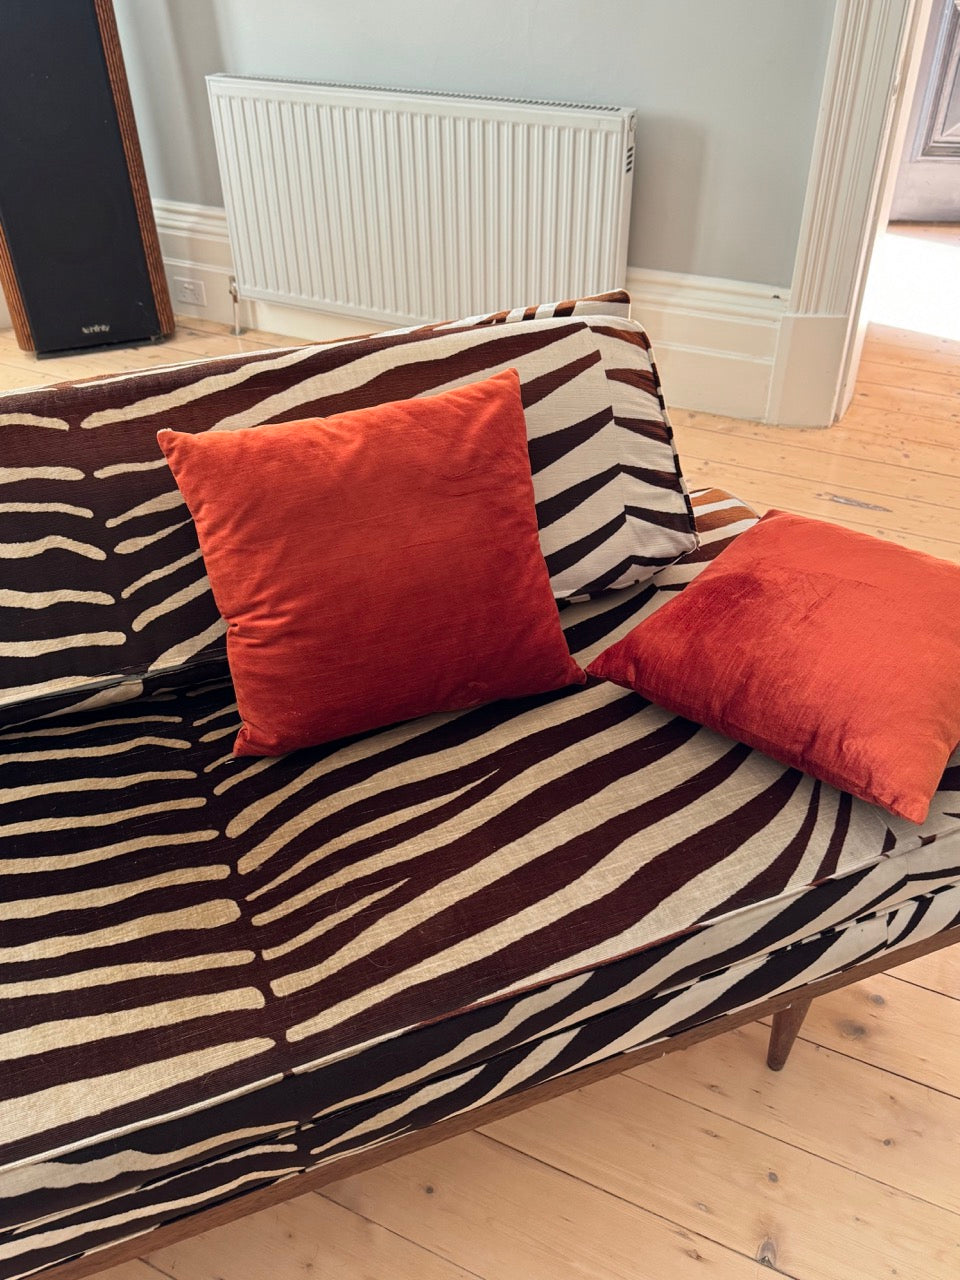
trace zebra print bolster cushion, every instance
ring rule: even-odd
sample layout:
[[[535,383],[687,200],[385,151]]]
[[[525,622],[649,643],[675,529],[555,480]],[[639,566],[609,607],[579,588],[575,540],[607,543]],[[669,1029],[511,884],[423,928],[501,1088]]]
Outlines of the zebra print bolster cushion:
[[[158,429],[230,431],[265,423],[321,417],[449,389],[515,366],[520,373],[542,547],[557,600],[580,598],[645,580],[697,546],[693,520],[646,335],[629,316],[628,296],[620,293],[317,346],[251,352],[68,384],[8,392],[0,396],[0,725],[71,709],[111,705],[134,697],[160,675],[174,685],[220,677],[226,669],[224,625],[206,579],[194,527],[156,443]]]
[[[330,417],[230,432],[185,433],[163,430],[157,437],[192,514],[214,596],[228,624],[227,653],[243,724],[234,745],[235,755],[274,756],[426,714],[544,692],[586,679],[568,652],[540,546],[518,373],[511,368],[485,380],[430,397],[396,402]]]
[[[773,510],[722,552],[686,591],[605,651],[588,668],[588,672],[634,690],[661,706],[746,744],[837,788],[917,823],[923,823],[950,757],[960,741],[960,567],[931,556],[825,522]]]

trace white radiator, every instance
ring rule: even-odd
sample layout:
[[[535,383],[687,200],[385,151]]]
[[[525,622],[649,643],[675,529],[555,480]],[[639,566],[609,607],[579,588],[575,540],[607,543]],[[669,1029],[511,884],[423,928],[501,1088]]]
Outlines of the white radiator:
[[[450,318],[624,287],[635,116],[629,109],[511,101],[216,75],[208,78],[212,117],[240,296],[399,324]]]

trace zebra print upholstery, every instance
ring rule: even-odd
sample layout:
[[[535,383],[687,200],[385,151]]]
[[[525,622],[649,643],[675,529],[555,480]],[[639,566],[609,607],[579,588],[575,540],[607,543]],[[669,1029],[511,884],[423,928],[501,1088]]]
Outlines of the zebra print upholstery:
[[[693,520],[646,335],[629,317],[624,294],[604,301],[573,303],[450,325],[395,331],[360,340],[258,353],[7,395],[0,402],[0,537],[4,591],[0,601],[0,723],[22,720],[25,705],[54,698],[62,706],[136,696],[142,675],[158,671],[194,680],[225,667],[224,627],[206,580],[193,524],[156,441],[158,428],[234,430],[267,422],[326,415],[451,388],[513,365],[520,372],[542,546],[557,599],[573,598],[642,581],[695,545]],[[41,556],[44,580],[35,581]]]
[[[953,758],[924,827],[910,825],[604,683],[433,717],[278,759],[235,759],[228,753],[238,720],[228,676],[199,622],[186,627],[178,612],[202,600],[192,559],[185,580],[164,572],[131,669],[111,684],[72,666],[80,685],[28,695],[0,734],[0,1203],[0,1279],[21,1277],[358,1151],[389,1145],[392,1139],[718,1017],[960,923],[960,755]],[[735,499],[712,489],[692,496],[700,544],[647,580],[560,605],[571,652],[583,664],[680,590],[755,517]],[[147,537],[181,555],[161,503]],[[274,396],[297,370],[266,356]],[[65,404],[101,394],[99,383],[60,389]],[[56,592],[98,590],[61,577]],[[163,613],[164,591],[187,595]],[[168,662],[174,636],[183,669]],[[193,366],[192,387],[211,366]]]

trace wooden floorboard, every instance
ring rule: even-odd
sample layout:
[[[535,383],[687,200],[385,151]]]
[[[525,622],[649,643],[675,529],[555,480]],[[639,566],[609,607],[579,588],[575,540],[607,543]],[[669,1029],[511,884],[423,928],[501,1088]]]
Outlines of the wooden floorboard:
[[[149,1261],[161,1274],[183,1280],[317,1280],[361,1277],[388,1280],[474,1280],[480,1273],[447,1258],[402,1233],[330,1199],[309,1195],[284,1203],[154,1254]],[[122,1267],[96,1280],[158,1280],[158,1275],[127,1277]]]
[[[663,1092],[779,1140],[949,1212],[951,1224],[960,1212],[960,1172],[958,1166],[960,1135],[960,1100],[847,1055],[822,1047],[800,1036],[782,1072],[770,1073],[763,1064],[768,1031],[762,1025],[752,1024],[688,1049],[684,1053],[643,1065],[627,1073]],[[830,1208],[816,1186],[809,1188],[810,1201],[828,1213]],[[871,1273],[864,1271],[862,1280],[872,1280]]]
[[[954,947],[816,1001],[783,1072],[766,1070],[766,1028],[748,1026],[397,1161],[103,1273],[101,1280],[321,1280],[562,1280],[566,1277],[635,1280],[758,1280],[772,1274],[807,1280],[953,1280],[960,1271],[960,950]],[[816,515],[960,561],[960,342],[874,325],[868,334],[857,392],[844,421],[825,431],[789,430],[684,410],[673,413],[678,446],[691,482],[726,486],[763,510],[775,506]],[[188,320],[157,346],[44,360],[19,352],[9,331],[0,332],[0,390],[288,344],[281,335],[249,333],[238,338],[218,326]]]
[[[960,1097],[960,1007],[947,996],[901,981],[892,974],[877,975],[821,999],[811,1009],[800,1033],[804,1039],[953,1097]],[[960,1159],[960,1131],[957,1152]]]
[[[559,1277],[588,1275],[609,1280],[631,1280],[645,1275],[682,1280],[709,1275],[725,1280],[759,1276],[756,1259],[715,1241],[692,1226],[681,1225],[621,1194],[623,1181],[603,1187],[477,1132],[408,1158],[404,1166],[386,1165],[327,1189],[326,1196],[476,1271],[489,1280],[555,1280]]]
[[[695,1225],[700,1235],[736,1253],[763,1259],[786,1274],[817,1280],[855,1280],[892,1274],[887,1239],[888,1223],[898,1224],[900,1274],[925,1274],[929,1265],[960,1272],[960,1217],[859,1170],[838,1163],[747,1124],[721,1116],[690,1101],[665,1094],[644,1082],[641,1068],[630,1076],[618,1076],[508,1118],[482,1131],[490,1137],[688,1230]]]
[[[908,982],[945,995],[956,1000],[960,1000],[960,948],[950,948],[943,951],[908,963],[898,968],[895,975],[899,980]]]

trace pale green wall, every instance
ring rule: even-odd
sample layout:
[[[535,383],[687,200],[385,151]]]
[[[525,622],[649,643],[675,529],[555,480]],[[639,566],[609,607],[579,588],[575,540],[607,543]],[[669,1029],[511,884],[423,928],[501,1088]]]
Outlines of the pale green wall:
[[[203,75],[216,71],[625,105],[639,108],[638,153],[629,260],[635,266],[783,285],[791,276],[835,0],[374,0],[114,0],[152,194],[168,199],[215,205],[221,202]]]

